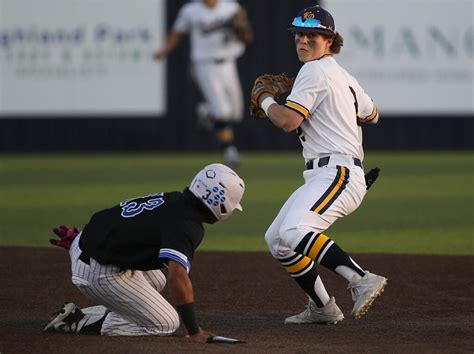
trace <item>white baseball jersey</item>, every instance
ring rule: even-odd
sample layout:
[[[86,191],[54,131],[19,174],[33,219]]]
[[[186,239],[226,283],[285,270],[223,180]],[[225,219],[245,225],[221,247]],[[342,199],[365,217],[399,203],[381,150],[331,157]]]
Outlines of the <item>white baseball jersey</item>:
[[[355,159],[363,160],[362,130],[357,124],[358,117],[367,122],[375,123],[378,119],[376,106],[352,76],[339,66],[333,57],[328,56],[305,63],[298,74],[291,92],[287,99],[285,106],[299,113],[305,119],[297,130],[303,146],[303,155],[306,161],[314,160],[311,168],[303,172],[305,183],[293,193],[283,206],[264,236],[274,258],[281,259],[296,256],[294,250],[308,233],[321,234],[338,219],[352,213],[361,204],[366,192],[364,173],[361,163]],[[319,256],[313,260],[307,259],[308,262],[320,261],[333,243],[325,236],[320,238],[315,247]],[[318,159],[324,159],[324,163],[318,164]]]
[[[180,10],[173,27],[176,31],[190,34],[191,44],[191,59],[194,61],[205,61],[219,59],[233,59],[237,58],[243,54],[245,47],[243,43],[236,38],[230,25],[231,18],[238,12],[240,6],[237,2],[225,1],[219,1],[215,7],[210,8],[200,1],[196,1],[184,5]]]
[[[298,130],[303,148],[303,157],[308,160],[335,153],[355,157],[363,161],[362,134],[361,127],[357,125],[357,116],[365,118],[369,121],[375,122],[378,118],[376,106],[358,83],[356,79],[340,66],[332,56],[327,56],[317,60],[311,61],[304,64],[297,75],[294,85],[285,105],[301,114],[305,119]]]

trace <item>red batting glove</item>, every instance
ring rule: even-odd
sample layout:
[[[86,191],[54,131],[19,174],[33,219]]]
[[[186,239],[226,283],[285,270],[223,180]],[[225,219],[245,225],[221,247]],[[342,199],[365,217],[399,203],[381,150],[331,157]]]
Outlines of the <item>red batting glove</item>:
[[[64,225],[61,225],[53,229],[53,231],[59,238],[59,240],[55,239],[50,239],[50,243],[53,245],[69,250],[72,243],[77,236],[80,232],[76,227],[70,228]]]

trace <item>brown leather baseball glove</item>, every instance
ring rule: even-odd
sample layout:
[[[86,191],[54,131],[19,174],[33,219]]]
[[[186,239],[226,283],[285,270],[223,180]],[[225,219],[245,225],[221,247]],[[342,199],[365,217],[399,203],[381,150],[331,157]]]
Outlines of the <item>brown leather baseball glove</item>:
[[[246,44],[250,44],[253,40],[253,31],[249,20],[245,8],[241,7],[237,13],[232,17],[231,22],[231,26],[239,40]]]
[[[260,96],[264,93],[268,93],[272,95],[276,100],[285,94],[289,93],[293,86],[294,78],[286,76],[285,74],[271,75],[273,74],[266,74],[258,77],[255,81],[253,87],[251,91],[250,108],[250,113],[253,118],[257,120],[266,118],[264,111],[260,108],[259,101]]]

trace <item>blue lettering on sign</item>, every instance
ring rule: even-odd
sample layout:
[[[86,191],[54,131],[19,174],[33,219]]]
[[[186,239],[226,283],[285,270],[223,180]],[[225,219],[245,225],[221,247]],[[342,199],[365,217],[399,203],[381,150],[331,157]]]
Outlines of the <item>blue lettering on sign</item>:
[[[0,48],[10,48],[16,45],[26,45],[30,44],[47,46],[52,44],[61,45],[80,45],[85,41],[86,35],[86,28],[82,26],[79,26],[67,28],[44,28],[40,29],[36,27],[32,26],[30,27],[22,27],[0,28]]]
[[[0,50],[12,48],[16,46],[31,45],[40,45],[46,47],[53,45],[76,45],[74,46],[84,45],[91,41],[101,44],[127,44],[131,45],[142,44],[147,44],[153,40],[153,29],[143,25],[132,25],[126,28],[118,27],[102,23],[91,25],[72,25],[69,27],[39,28],[35,26],[24,26],[4,27],[0,26]]]
[[[128,200],[120,203],[120,205],[122,208],[121,216],[125,218],[131,218],[136,216],[140,214],[145,210],[151,210],[155,209],[164,204],[164,201],[162,193],[157,194],[153,194],[148,196],[140,197]],[[154,198],[148,199],[144,201],[139,201],[139,199],[147,198],[148,197],[156,197]]]
[[[95,26],[94,33],[94,39],[96,42],[103,43],[107,42],[110,43],[122,44],[125,43],[146,43],[150,41],[152,36],[149,28],[139,26],[135,27],[131,27],[126,29],[122,28],[117,28],[110,26],[106,24],[100,24]]]

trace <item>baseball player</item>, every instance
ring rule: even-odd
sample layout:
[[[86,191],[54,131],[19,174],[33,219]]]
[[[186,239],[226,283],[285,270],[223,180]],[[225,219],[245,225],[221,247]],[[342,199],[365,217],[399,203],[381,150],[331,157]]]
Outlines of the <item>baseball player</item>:
[[[190,33],[192,71],[195,80],[206,102],[198,105],[198,113],[200,125],[212,132],[224,152],[224,161],[231,166],[237,166],[240,162],[239,153],[234,143],[234,125],[243,119],[243,98],[236,60],[244,53],[245,45],[251,43],[253,39],[253,33],[244,9],[235,1],[203,0],[186,3],[180,10],[163,48],[154,53],[154,57],[159,60],[168,56],[177,46],[186,34]]]
[[[370,308],[375,298],[381,294],[387,282],[386,278],[365,270],[324,233],[336,220],[351,213],[361,204],[367,189],[362,162],[364,157],[362,145],[362,124],[377,123],[378,117],[376,105],[353,77],[337,63],[334,57],[341,49],[344,40],[335,30],[334,20],[330,13],[318,6],[304,8],[294,19],[290,30],[294,35],[298,59],[303,63],[285,104],[278,104],[270,93],[270,89],[257,85],[257,81],[252,94],[273,124],[287,132],[296,131],[301,141],[306,168],[303,174],[305,183],[290,196],[265,234],[265,238],[272,255],[278,260],[309,297],[309,303],[304,312],[285,319],[285,323],[314,323],[335,324],[343,320],[343,313],[336,304],[334,297],[329,296],[317,271],[318,264],[330,269],[347,280],[354,302],[352,316],[359,319]]]
[[[133,336],[151,335],[168,336],[179,328],[180,318],[184,325],[186,337],[195,342],[205,343],[213,334],[200,328],[195,316],[193,288],[189,275],[194,253],[204,237],[203,223],[211,224],[229,218],[235,209],[242,210],[240,203],[245,188],[243,180],[231,169],[224,165],[215,163],[204,167],[193,179],[191,185],[182,192],[155,193],[126,200],[115,206],[95,213],[81,232],[62,226],[54,230],[60,239],[50,241],[54,244],[70,250],[72,281],[82,293],[101,305],[82,309],[71,303],[66,303],[51,318],[43,330],[70,333]],[[174,308],[160,293],[167,284]]]

